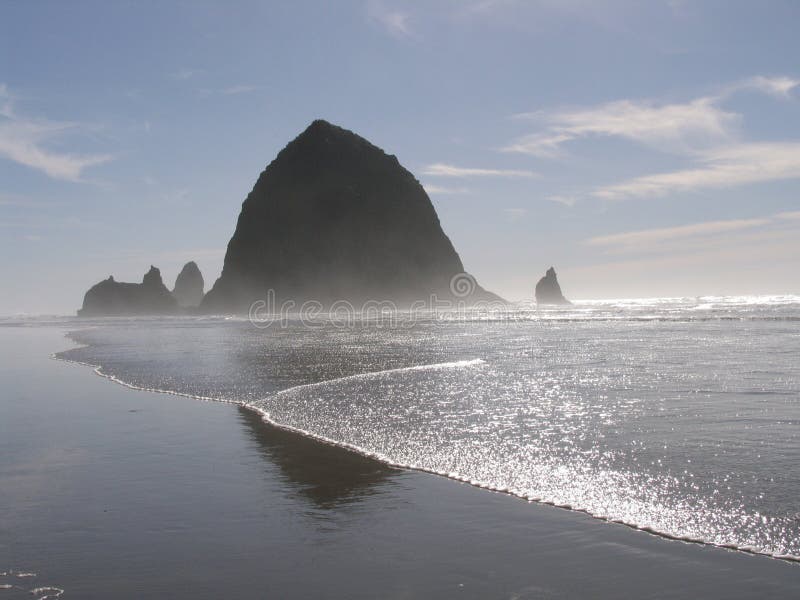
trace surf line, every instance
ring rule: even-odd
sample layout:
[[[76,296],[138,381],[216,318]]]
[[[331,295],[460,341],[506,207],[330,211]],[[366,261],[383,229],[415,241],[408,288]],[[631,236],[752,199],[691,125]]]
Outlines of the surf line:
[[[113,375],[103,372],[101,366],[65,358],[53,353],[51,358],[65,362],[90,367],[98,375],[133,390],[181,396],[203,401],[234,404],[258,414],[265,423],[271,426],[303,436],[334,447],[342,448],[384,463],[391,467],[428,473],[464,483],[480,488],[517,497],[530,502],[586,514],[593,518],[651,534],[664,539],[697,544],[762,556],[789,562],[800,563],[800,556],[772,553],[755,548],[727,543],[719,543],[699,538],[686,537],[656,530],[650,527],[613,518],[594,514],[586,509],[558,503],[542,498],[534,498],[505,487],[491,485],[457,473],[446,472],[418,465],[400,463],[388,457],[347,442],[340,441],[274,420],[267,411],[245,401],[201,396],[182,392],[137,386],[124,381]],[[273,397],[304,389],[350,380],[369,378],[391,373],[473,367],[485,364],[484,359],[472,359],[407,367],[350,375],[339,378],[295,386],[277,392]],[[75,349],[88,347],[88,345],[78,345]],[[257,400],[261,403],[268,398]]]

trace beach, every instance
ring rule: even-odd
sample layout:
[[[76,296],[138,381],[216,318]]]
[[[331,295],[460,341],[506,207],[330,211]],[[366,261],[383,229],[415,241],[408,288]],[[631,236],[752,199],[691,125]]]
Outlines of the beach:
[[[62,594],[64,598],[218,598],[273,597],[296,598],[695,598],[793,597],[800,593],[800,565],[766,557],[667,539],[571,511],[524,501],[433,475],[388,467],[374,460],[267,425],[254,412],[232,405],[132,390],[96,376],[90,368],[51,359],[52,353],[71,346],[60,328],[8,327],[0,329],[3,399],[0,405],[0,570],[1,598],[28,598],[33,588],[53,588],[33,595]]]

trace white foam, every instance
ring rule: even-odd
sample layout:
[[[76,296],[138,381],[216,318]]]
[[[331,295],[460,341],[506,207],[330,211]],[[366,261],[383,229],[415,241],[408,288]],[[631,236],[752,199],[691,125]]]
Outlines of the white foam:
[[[357,374],[306,384],[294,386],[277,392],[275,396],[287,395],[305,389],[328,386],[345,382],[359,380],[376,378],[382,376],[406,372],[425,371],[435,371],[451,369],[459,369],[479,366],[486,363],[483,359],[473,359],[469,360],[465,360],[430,364],[382,370]],[[250,404],[244,403],[245,406],[251,407]]]
[[[52,586],[45,586],[32,589],[30,592],[33,595],[44,594],[39,596],[38,600],[54,599],[59,597],[64,594],[64,590],[60,588]]]
[[[519,490],[474,479],[459,473],[441,471],[417,464],[399,462],[391,457],[350,443],[344,442],[274,420],[266,410],[247,402],[239,400],[201,396],[176,391],[136,386],[109,374],[103,372],[101,366],[68,359],[52,354],[52,358],[69,363],[91,367],[96,374],[125,387],[135,390],[186,397],[204,401],[234,404],[255,412],[268,424],[277,428],[299,434],[323,443],[352,451],[363,456],[377,460],[393,467],[428,473],[441,476],[488,490],[508,494],[528,501],[586,514],[603,521],[619,524],[668,539],[700,544],[735,550],[751,554],[760,554],[787,561],[800,562],[800,555],[771,553],[762,549],[744,545],[740,546],[694,537],[677,535],[653,529],[648,525],[608,517],[583,507],[534,496]],[[276,395],[289,394],[301,389],[327,385],[347,381],[374,377],[401,372],[468,368],[486,364],[483,359],[465,360],[414,366],[364,373],[313,383],[296,386],[279,391]],[[674,299],[651,299],[657,301]]]

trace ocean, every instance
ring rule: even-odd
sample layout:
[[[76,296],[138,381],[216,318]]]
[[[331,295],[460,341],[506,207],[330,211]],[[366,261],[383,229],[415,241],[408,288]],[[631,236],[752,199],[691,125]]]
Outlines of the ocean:
[[[273,424],[403,467],[426,471],[530,500],[564,507],[668,537],[800,560],[800,306],[800,296],[762,296],[586,301],[568,307],[539,310],[524,304],[493,312],[469,311],[347,321],[317,317],[311,322],[291,319],[269,324],[228,317],[143,318],[79,321],[70,337],[81,346],[58,354],[61,359],[95,365],[101,374],[132,387],[241,404]]]

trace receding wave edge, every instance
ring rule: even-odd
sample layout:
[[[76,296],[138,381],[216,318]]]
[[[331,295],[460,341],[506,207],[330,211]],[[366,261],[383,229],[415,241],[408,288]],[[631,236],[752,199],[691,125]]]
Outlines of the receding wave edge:
[[[168,389],[150,388],[129,383],[112,374],[104,372],[102,366],[67,358],[62,355],[69,351],[92,346],[87,344],[78,344],[74,347],[51,355],[51,359],[91,368],[97,375],[132,390],[185,397],[206,402],[215,402],[236,405],[258,414],[265,424],[309,438],[335,447],[342,448],[381,462],[395,468],[427,473],[443,477],[479,488],[516,497],[534,503],[585,514],[602,521],[621,525],[666,539],[718,548],[800,564],[800,555],[772,553],[757,548],[729,543],[720,543],[693,537],[676,535],[623,520],[596,514],[586,509],[531,496],[505,487],[496,486],[455,473],[436,470],[418,465],[399,462],[385,455],[371,451],[356,445],[341,441],[274,420],[268,412],[247,402],[239,400],[197,395]],[[306,384],[302,384],[278,391],[275,396],[305,388],[399,372],[456,368],[464,368],[486,364],[481,358],[398,368],[352,375]]]

